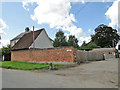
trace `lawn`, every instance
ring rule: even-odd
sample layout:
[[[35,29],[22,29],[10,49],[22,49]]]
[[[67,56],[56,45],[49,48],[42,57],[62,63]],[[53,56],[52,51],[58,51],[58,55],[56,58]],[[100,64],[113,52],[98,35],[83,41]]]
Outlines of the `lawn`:
[[[29,70],[40,69],[44,68],[49,67],[49,64],[43,63],[31,63],[25,62],[11,61],[3,61],[5,62],[0,62],[0,67],[12,69],[26,70]],[[53,64],[53,66],[63,66],[65,65],[57,64]]]

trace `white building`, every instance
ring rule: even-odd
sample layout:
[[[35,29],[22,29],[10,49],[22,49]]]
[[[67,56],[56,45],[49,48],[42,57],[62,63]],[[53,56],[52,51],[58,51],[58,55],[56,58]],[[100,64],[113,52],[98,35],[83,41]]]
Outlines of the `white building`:
[[[120,39],[116,46],[116,48],[120,53]]]
[[[44,28],[36,31],[35,30],[33,35],[33,32],[33,31],[28,32],[30,31],[22,33],[13,39],[11,41],[12,49],[22,49],[37,48],[41,48],[39,49],[48,48],[55,48],[53,47],[53,43],[52,39],[50,39],[46,32]],[[34,40],[33,42],[33,37],[34,35]]]

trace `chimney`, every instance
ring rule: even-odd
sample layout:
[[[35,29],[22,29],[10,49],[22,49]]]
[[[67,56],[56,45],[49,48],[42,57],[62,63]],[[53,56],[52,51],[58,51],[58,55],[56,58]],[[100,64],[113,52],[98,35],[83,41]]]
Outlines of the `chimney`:
[[[29,32],[29,27],[26,27],[25,30],[25,32]]]

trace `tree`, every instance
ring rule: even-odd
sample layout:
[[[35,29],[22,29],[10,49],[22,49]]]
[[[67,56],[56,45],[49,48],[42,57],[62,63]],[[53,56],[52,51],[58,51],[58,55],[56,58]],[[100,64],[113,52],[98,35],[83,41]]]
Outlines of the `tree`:
[[[67,41],[65,35],[64,37],[64,32],[60,30],[56,33],[56,37],[54,41],[53,46],[56,47],[67,46]]]
[[[87,50],[85,51],[91,50],[95,48],[100,48],[102,47],[98,46],[93,42],[85,43],[85,40],[79,49],[82,50]]]
[[[11,59],[11,51],[10,51],[12,47],[10,46],[12,45],[7,45],[7,47],[3,47],[1,48],[2,52],[2,56],[4,56],[4,59],[7,61]]]
[[[92,49],[96,48],[100,48],[100,46],[97,46],[94,42],[90,42],[87,46],[87,47]]]
[[[91,36],[91,42],[96,42],[94,43],[98,46],[105,47],[111,47],[115,46],[120,38],[120,37],[117,33],[117,30],[112,28],[113,27],[109,27],[103,24],[99,25],[95,30],[95,34]],[[114,46],[113,44],[114,42]]]
[[[87,45],[85,40],[84,42],[83,40],[83,44],[80,46],[83,47]]]
[[[79,47],[77,38],[75,36],[71,35],[70,34],[68,42],[68,46],[75,46],[73,47],[78,48]]]

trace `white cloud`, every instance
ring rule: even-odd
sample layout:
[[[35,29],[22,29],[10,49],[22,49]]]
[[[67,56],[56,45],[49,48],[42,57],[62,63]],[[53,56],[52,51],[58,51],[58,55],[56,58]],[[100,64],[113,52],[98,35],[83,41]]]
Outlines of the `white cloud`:
[[[71,2],[80,2],[84,4],[86,0],[71,0]]]
[[[69,39],[69,34],[67,33],[63,34],[65,35],[67,40]]]
[[[83,32],[81,28],[77,28],[73,23],[74,22],[76,22],[75,16],[71,13],[70,12],[71,6],[70,2],[72,1],[70,0],[31,0],[23,2],[23,6],[26,10],[30,9],[26,7],[29,5],[27,4],[35,2],[39,5],[34,9],[34,14],[32,15],[31,16],[32,19],[37,21],[38,24],[42,24],[45,23],[50,25],[50,28],[62,29],[62,30],[70,32],[70,34],[75,35],[77,38],[81,36],[82,34],[83,36]],[[83,1],[85,0],[80,0]]]
[[[109,23],[109,27],[110,26],[114,28],[117,24],[118,27],[118,3],[120,0],[115,0],[111,7],[109,8],[105,14],[107,17],[108,18],[112,21]]]
[[[90,2],[113,2],[115,0],[71,0],[71,2],[83,2],[81,3]]]
[[[28,5],[33,3],[34,2],[29,3],[29,1],[25,0],[22,2],[22,4],[24,9],[28,11],[29,11],[29,7],[28,9],[27,6],[30,6]]]
[[[118,31],[119,36],[120,35],[120,31]]]
[[[78,38],[81,39],[79,40],[83,42],[84,40],[86,43],[90,42],[91,38],[90,36],[88,37],[82,37]]]
[[[39,28],[34,28],[34,31],[39,30]],[[33,31],[33,27],[31,27],[30,30]]]
[[[0,34],[6,34],[4,31],[4,29],[8,28],[5,22],[0,18]]]
[[[10,40],[0,40],[0,48],[4,47],[2,46],[8,46],[6,45],[10,44]]]
[[[0,34],[6,34],[1,28],[0,30]]]
[[[84,5],[85,1],[84,0],[81,1]]]
[[[89,29],[88,31],[90,34],[91,30],[91,29]]]
[[[77,27],[73,25],[69,27],[62,27],[62,30],[69,31],[70,33],[70,35],[74,35],[78,38],[81,36],[85,35],[84,34],[82,30],[82,28],[77,28]]]
[[[85,41],[87,43],[91,41],[91,37],[89,36],[87,37],[83,36],[85,37],[81,37],[79,38],[80,42],[78,42],[79,47],[80,46],[84,43],[82,42]]]
[[[78,45],[81,46],[83,42],[78,42]]]

